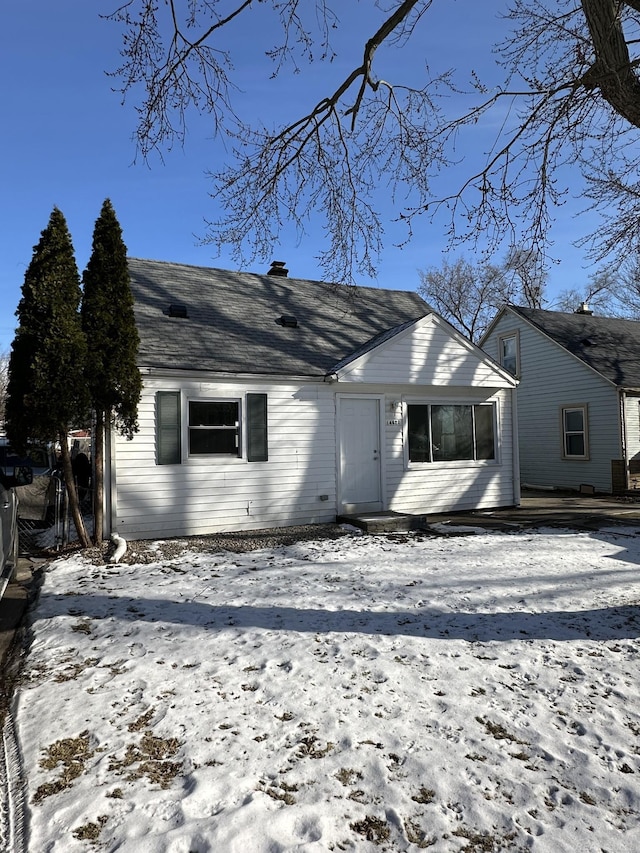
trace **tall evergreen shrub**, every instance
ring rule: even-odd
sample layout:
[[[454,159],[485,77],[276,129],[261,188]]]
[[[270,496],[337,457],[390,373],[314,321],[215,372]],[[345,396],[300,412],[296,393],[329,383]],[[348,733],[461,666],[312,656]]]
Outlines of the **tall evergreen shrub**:
[[[82,325],[87,341],[86,381],[95,415],[94,455],[95,471],[94,506],[95,528],[94,540],[97,544],[102,539],[104,475],[104,445],[105,429],[112,425],[130,440],[138,429],[137,410],[142,385],[141,376],[136,364],[139,339],[135,322],[127,261],[127,250],[122,237],[122,231],[110,200],[106,198],[95,224],[91,257],[83,274]]]
[[[81,295],[80,282],[71,239],[64,216],[58,208],[54,207],[47,226],[42,233],[26,272],[17,312],[18,326],[10,354],[5,427],[10,443],[19,450],[25,450],[30,441],[59,441],[62,461],[72,514],[81,544],[86,547],[90,544],[78,505],[68,444],[69,431],[86,423],[89,409],[89,400],[84,377],[86,346],[79,311]]]

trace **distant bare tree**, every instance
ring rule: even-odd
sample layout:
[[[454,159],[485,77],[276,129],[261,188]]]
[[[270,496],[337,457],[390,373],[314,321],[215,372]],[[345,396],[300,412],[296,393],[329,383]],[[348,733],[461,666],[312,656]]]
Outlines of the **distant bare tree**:
[[[546,280],[546,273],[539,258],[523,249],[511,250],[502,265],[483,262],[474,265],[462,257],[451,263],[445,260],[441,268],[434,267],[419,273],[421,282],[418,289],[422,296],[443,317],[474,342],[478,342],[501,306],[508,302],[531,307],[541,307]]]
[[[618,286],[614,290],[615,299],[621,309],[621,315],[638,320],[640,319],[640,255],[634,254],[623,263],[620,269],[618,277]]]
[[[511,247],[501,268],[502,274],[505,281],[504,294],[507,299],[503,300],[534,308],[540,308],[543,304],[548,275],[543,258],[539,252],[521,247]]]
[[[556,310],[575,312],[583,303],[596,315],[640,320],[640,257],[633,255],[618,268],[606,267],[596,271],[582,288],[574,287],[562,291],[550,307]]]
[[[421,284],[418,289],[423,298],[441,315],[472,341],[477,342],[488,325],[500,304],[504,302],[503,289],[504,282],[499,268],[488,264],[478,268],[462,258],[451,263],[445,260],[441,268],[433,268],[420,273]]]

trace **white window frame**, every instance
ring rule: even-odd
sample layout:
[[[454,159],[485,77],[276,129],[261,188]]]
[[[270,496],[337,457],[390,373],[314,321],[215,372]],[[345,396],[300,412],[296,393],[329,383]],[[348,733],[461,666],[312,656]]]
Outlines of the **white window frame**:
[[[238,397],[188,397],[186,401],[186,414],[185,421],[187,458],[200,460],[234,460],[243,458],[243,411],[242,398]],[[215,403],[236,404],[238,408],[238,420],[234,426],[211,427],[207,426],[192,426],[190,421],[191,403],[211,404]],[[224,431],[234,431],[236,435],[236,452],[217,453],[213,452],[203,452],[199,453],[191,451],[191,429],[198,430],[216,429]]]
[[[515,331],[502,334],[498,336],[498,352],[500,365],[512,375],[518,379],[520,376],[520,341],[519,330],[515,330]],[[504,344],[510,340],[514,340],[515,344],[515,373],[512,373],[505,364],[504,357]]]
[[[584,461],[589,459],[588,404],[571,404],[561,406],[560,411],[560,428],[562,447],[562,458],[569,461]],[[584,453],[579,455],[568,453],[567,439],[569,435],[576,435],[579,434],[583,436],[583,441]],[[572,412],[580,411],[582,415],[582,430],[566,430],[566,414]]]
[[[499,434],[498,405],[496,400],[483,401],[418,399],[413,398],[404,401],[403,431],[404,435],[405,463],[406,468],[424,469],[425,466],[434,467],[446,467],[461,468],[494,466],[500,464],[500,447]],[[490,407],[493,415],[492,422],[494,446],[494,458],[490,459],[433,460],[431,431],[432,425],[430,410],[432,406],[469,406],[473,409],[477,407]],[[409,436],[409,406],[429,406],[429,440],[432,458],[428,461],[422,462],[410,460]],[[477,451],[475,429],[475,415],[472,414],[474,457]]]
[[[247,391],[240,396],[189,394],[173,389],[161,389],[155,393],[155,430],[156,464],[163,465],[198,464],[235,464],[239,461],[250,463],[267,463],[269,459],[269,419],[268,396],[264,390]],[[237,419],[234,425],[192,425],[190,421],[191,404],[231,403],[237,406]],[[235,452],[191,452],[191,430],[226,430],[235,434]]]

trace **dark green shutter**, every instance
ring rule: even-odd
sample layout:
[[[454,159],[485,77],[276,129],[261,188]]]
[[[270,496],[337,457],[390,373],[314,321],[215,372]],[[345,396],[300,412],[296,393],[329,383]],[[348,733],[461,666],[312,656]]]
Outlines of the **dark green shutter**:
[[[180,392],[172,391],[165,391],[156,393],[156,428],[157,464],[161,465],[181,463],[181,441]]]
[[[267,394],[250,393],[246,395],[247,423],[247,458],[248,462],[259,461],[268,461],[267,422]]]

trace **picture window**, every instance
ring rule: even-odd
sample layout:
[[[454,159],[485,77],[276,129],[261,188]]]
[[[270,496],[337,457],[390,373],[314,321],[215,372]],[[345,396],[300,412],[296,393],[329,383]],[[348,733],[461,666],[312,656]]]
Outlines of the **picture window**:
[[[429,404],[411,404],[407,406],[408,414],[408,440],[409,462],[416,463],[446,462],[463,460],[474,461],[492,461],[496,459],[495,438],[495,406],[485,404],[451,405]]]

